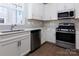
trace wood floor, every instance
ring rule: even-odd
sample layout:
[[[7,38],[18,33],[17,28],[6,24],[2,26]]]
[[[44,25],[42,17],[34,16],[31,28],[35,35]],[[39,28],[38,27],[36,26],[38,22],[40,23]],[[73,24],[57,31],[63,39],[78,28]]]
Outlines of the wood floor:
[[[54,44],[47,42],[45,44],[40,47],[40,48],[33,52],[28,55],[31,56],[79,56],[79,52],[76,50],[65,49],[55,45],[56,44]]]

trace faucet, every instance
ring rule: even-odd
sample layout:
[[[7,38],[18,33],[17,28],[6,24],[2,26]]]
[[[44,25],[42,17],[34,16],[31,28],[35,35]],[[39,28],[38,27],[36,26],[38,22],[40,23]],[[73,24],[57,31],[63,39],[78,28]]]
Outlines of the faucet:
[[[12,24],[11,27],[11,32],[13,29],[16,25],[17,24]]]

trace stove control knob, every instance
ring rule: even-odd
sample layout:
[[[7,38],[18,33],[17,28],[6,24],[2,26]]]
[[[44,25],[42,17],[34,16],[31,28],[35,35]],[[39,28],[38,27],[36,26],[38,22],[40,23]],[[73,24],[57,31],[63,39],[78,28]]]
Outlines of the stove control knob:
[[[70,32],[73,30],[69,29]]]
[[[72,31],[71,28],[70,31]]]
[[[67,30],[70,31],[70,29]]]
[[[75,31],[73,30],[72,30],[73,32]]]

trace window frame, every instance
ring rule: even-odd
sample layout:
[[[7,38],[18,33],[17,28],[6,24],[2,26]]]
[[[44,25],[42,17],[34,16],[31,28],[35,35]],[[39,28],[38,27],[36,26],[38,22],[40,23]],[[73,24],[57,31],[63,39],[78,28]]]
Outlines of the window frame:
[[[23,19],[23,13],[24,9],[23,6],[25,6],[21,3],[20,2],[21,8],[18,8],[20,7],[18,2],[18,4],[10,3],[1,3],[0,6],[1,7],[7,8],[7,10],[11,10],[15,10],[16,14],[15,12],[16,19],[15,17],[14,20],[12,20],[13,21],[15,21],[15,23],[12,22],[10,23],[7,22],[8,19],[11,21],[11,20],[12,19],[8,18],[11,16],[9,16],[10,12],[8,11],[7,11],[8,15],[7,13],[7,19],[3,21],[5,22],[4,23],[0,23],[1,24],[9,24],[7,25],[15,24],[19,25],[24,25],[24,23],[22,22],[19,24],[18,21],[17,17],[18,19],[17,14],[17,12],[20,11],[22,12],[22,20],[20,21],[25,21]],[[13,8],[13,6],[14,6],[14,7]]]

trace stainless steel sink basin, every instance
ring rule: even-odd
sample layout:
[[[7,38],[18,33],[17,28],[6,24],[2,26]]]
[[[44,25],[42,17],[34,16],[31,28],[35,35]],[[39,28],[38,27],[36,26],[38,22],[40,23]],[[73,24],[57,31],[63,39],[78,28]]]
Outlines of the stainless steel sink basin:
[[[25,30],[10,30],[8,31],[4,31],[0,33],[4,33],[13,32],[23,31]]]

